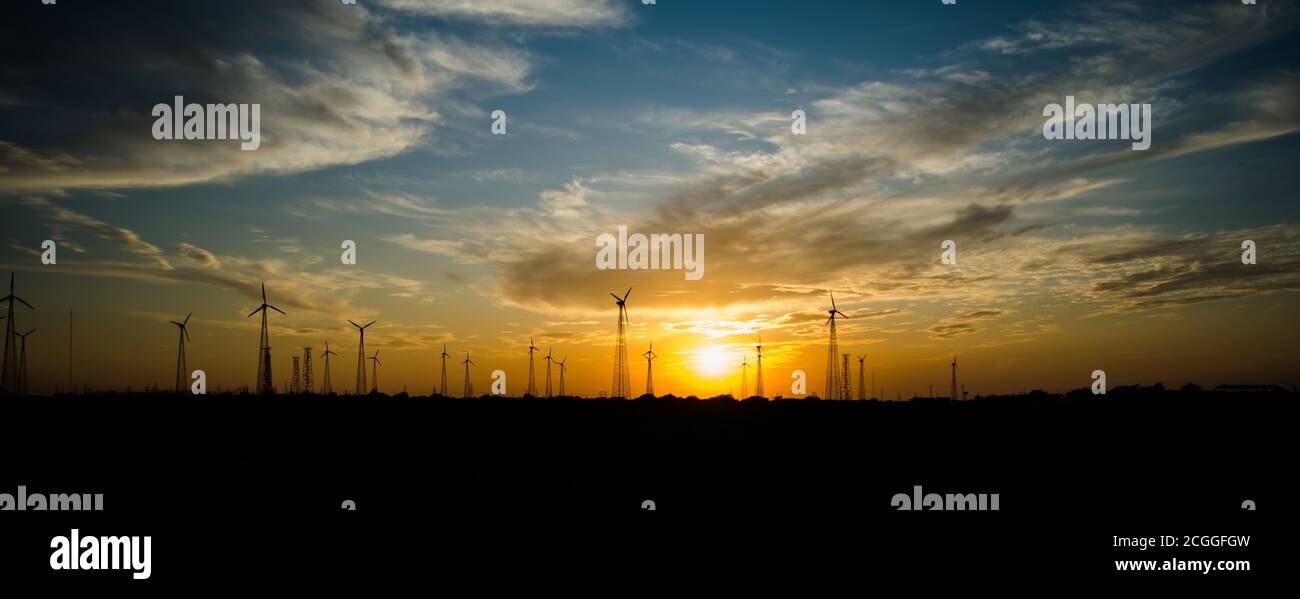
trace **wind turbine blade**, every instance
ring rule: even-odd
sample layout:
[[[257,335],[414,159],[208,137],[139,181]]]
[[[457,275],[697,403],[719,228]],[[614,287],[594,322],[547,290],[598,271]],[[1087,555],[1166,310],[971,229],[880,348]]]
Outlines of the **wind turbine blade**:
[[[32,306],[24,300],[15,296],[10,295],[12,298],[25,305],[30,309],[34,309],[34,307]]]
[[[183,324],[187,324],[188,321],[192,315],[192,313],[189,313],[185,319],[184,318]]]
[[[274,306],[267,306],[269,307],[284,315],[288,315],[287,314],[278,308]]]
[[[265,305],[262,306],[264,307],[258,307],[260,308],[256,309],[249,314],[248,317],[250,317],[255,314],[259,311],[263,310]]]
[[[836,307],[833,296],[833,291],[830,292],[830,296],[832,303],[832,309],[836,311]]]
[[[181,323],[174,321],[169,321],[170,323],[175,325],[179,327],[183,327],[182,323]]]
[[[630,286],[629,288],[625,294],[622,299],[625,301],[630,294],[631,289],[633,289]]]
[[[263,302],[265,304],[266,302],[266,298],[265,285],[263,281],[261,284],[261,290]]]
[[[368,327],[374,324],[378,321],[372,321],[366,325],[362,328]]]
[[[183,333],[187,341],[190,340],[190,336],[188,333],[188,329],[182,326],[181,330]]]
[[[355,327],[362,328],[356,322],[352,321],[350,319],[347,321]]]
[[[610,295],[616,299],[621,301],[623,299],[616,295],[617,294],[610,293]]]

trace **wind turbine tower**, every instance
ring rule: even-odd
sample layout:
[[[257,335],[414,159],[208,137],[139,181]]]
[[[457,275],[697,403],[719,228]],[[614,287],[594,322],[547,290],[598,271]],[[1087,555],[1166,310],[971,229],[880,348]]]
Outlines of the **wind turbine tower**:
[[[473,363],[470,359],[469,352],[466,352],[466,358],[463,363],[465,367],[464,382],[464,398],[471,398],[472,388],[470,377],[470,367]]]
[[[325,343],[325,350],[322,354],[324,361],[324,380],[323,393],[328,395],[333,393],[330,371],[330,361],[329,357],[332,355],[337,355],[337,353],[329,349],[328,342],[327,340]]]
[[[742,361],[742,365],[741,390],[739,399],[743,399],[747,398],[747,373],[748,365],[746,356]]]
[[[267,303],[264,282],[261,286],[262,296],[262,304],[247,316],[251,317],[258,312],[262,312],[257,382],[255,386],[259,394],[268,395],[274,394],[269,337],[268,320],[268,310],[275,310],[283,315],[287,315],[280,309]]]
[[[534,351],[540,351],[540,348],[536,347],[532,337],[530,337],[530,344],[528,350],[529,363],[528,380],[527,388],[525,394],[527,396],[536,396],[536,390],[534,370]]]
[[[839,399],[846,400],[850,400],[852,394],[850,378],[850,369],[849,362],[850,354],[842,354],[842,371],[840,395]]]
[[[306,394],[314,394],[314,377],[312,359],[312,347],[308,346],[304,348],[303,365],[303,385],[302,392]]]
[[[559,379],[559,396],[566,396],[565,376],[567,356],[557,362],[560,368]]]
[[[375,394],[379,393],[378,387],[377,366],[382,365],[378,358],[379,350],[376,350],[375,354],[369,358],[372,362],[372,372],[371,379],[372,387],[370,392]]]
[[[175,393],[178,395],[184,394],[189,385],[189,379],[187,370],[185,346],[186,342],[189,337],[187,330],[187,324],[189,319],[193,313],[187,315],[182,322],[168,321],[172,324],[176,325],[179,329],[178,333],[179,339],[178,354],[175,381]]]
[[[861,356],[858,356],[859,365],[858,388],[858,399],[863,400],[867,399],[866,394],[864,371],[864,364],[866,353]]]
[[[35,332],[36,328],[24,333],[17,335],[20,340],[20,352],[18,382],[18,391],[21,396],[25,396],[29,395],[29,383],[27,363],[26,340],[29,335]]]
[[[840,384],[838,368],[839,357],[836,322],[836,316],[847,317],[836,308],[832,291],[831,296],[832,307],[828,312],[829,316],[826,324],[830,325],[826,372],[825,393],[827,399],[840,399],[839,388]]]
[[[764,393],[764,388],[762,368],[762,355],[761,334],[756,347],[757,355],[757,363],[756,384],[755,395],[761,397],[766,397]]]
[[[658,357],[653,351],[653,341],[651,341],[648,351],[642,354],[647,360],[647,369],[646,394],[653,396],[655,395],[652,375],[652,360]]]
[[[960,399],[958,395],[957,372],[958,367],[955,353],[951,366],[951,388],[950,399],[955,400]]]
[[[350,324],[359,329],[360,335],[356,375],[355,392],[358,395],[365,393],[366,385],[366,378],[364,364],[366,358],[364,344],[364,332],[366,328],[374,324],[377,321],[372,321],[364,326],[360,325],[355,322],[348,320]]]
[[[14,273],[11,272],[11,277],[9,294],[0,301],[8,302],[5,333],[2,372],[0,376],[0,396],[19,392],[19,381],[18,348],[13,346],[17,337],[14,308],[14,301],[19,302],[31,309],[35,309],[31,305],[14,294]]]
[[[615,298],[618,309],[618,321],[613,375],[611,393],[611,397],[625,399],[630,396],[630,375],[628,366],[626,342],[626,327],[628,320],[626,306],[626,301],[631,289],[630,287],[622,298],[610,292],[610,295]]]
[[[447,377],[446,361],[449,356],[444,343],[443,346],[443,350],[440,357],[441,359],[441,378],[438,392],[443,396],[450,397],[448,394]]]
[[[546,373],[545,388],[546,398],[552,398],[552,378],[551,376],[553,359],[552,354],[553,347],[548,349],[548,353],[545,359],[547,363]]]

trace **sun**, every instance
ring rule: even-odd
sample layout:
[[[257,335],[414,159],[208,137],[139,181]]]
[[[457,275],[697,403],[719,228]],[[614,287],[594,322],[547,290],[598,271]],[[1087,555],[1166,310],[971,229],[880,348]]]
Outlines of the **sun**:
[[[703,374],[713,376],[725,374],[728,364],[728,355],[724,350],[714,347],[710,347],[696,351],[696,368]]]

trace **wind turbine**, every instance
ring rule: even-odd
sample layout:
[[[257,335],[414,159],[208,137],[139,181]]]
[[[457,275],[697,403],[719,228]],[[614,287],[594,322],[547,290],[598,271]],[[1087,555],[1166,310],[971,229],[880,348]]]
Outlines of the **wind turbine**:
[[[360,325],[353,321],[347,320],[350,324],[359,329],[360,333],[355,391],[357,395],[361,395],[366,386],[366,378],[364,364],[365,357],[364,338],[364,333],[366,328],[374,324],[377,321],[372,321],[364,326]]]
[[[756,386],[755,396],[766,397],[764,394],[764,386],[762,368],[762,353],[761,334],[756,347],[757,355],[757,363]]]
[[[858,357],[859,365],[858,387],[859,391],[858,396],[858,400],[866,400],[866,394],[864,372],[864,363],[866,354],[864,354]]]
[[[29,383],[28,374],[26,352],[26,338],[37,330],[33,329],[25,333],[17,334],[20,340],[20,350],[18,386],[20,396],[26,396],[29,394],[28,381]]]
[[[957,363],[956,356],[955,353],[951,365],[951,388],[950,399],[954,401],[960,399],[957,393],[958,388],[957,379],[957,372],[958,368]]]
[[[367,358],[372,361],[372,387],[370,392],[373,394],[378,394],[379,390],[378,389],[377,366],[383,364],[379,361],[378,356],[379,350],[376,350],[374,356]]]
[[[444,396],[448,396],[447,379],[446,360],[449,356],[444,342],[443,346],[443,350],[441,354],[441,379],[439,389],[439,393]]]
[[[170,321],[169,322],[179,327],[179,345],[176,372],[175,393],[179,395],[183,393],[183,389],[187,388],[189,380],[187,372],[186,362],[185,343],[189,338],[187,327],[188,320],[193,314],[189,313],[182,322]]]
[[[642,354],[647,360],[647,370],[646,393],[648,395],[655,396],[652,374],[652,360],[658,357],[653,351],[653,341],[651,341],[648,351]]]
[[[530,344],[528,348],[529,363],[528,382],[527,389],[525,395],[528,396],[536,396],[536,391],[534,369],[534,360],[533,355],[534,351],[540,351],[540,348],[535,347],[533,339],[530,335]]]
[[[747,362],[747,356],[745,356],[742,361],[742,371],[741,390],[739,399],[745,399],[747,396],[747,370],[749,366]]]
[[[627,398],[630,394],[630,384],[626,345],[625,328],[628,321],[626,307],[626,300],[631,291],[630,287],[621,298],[613,293],[609,293],[616,301],[618,308],[618,319],[614,368],[611,393],[611,397],[618,398]]]
[[[262,296],[262,304],[248,315],[249,318],[258,312],[262,312],[257,382],[256,386],[260,394],[269,395],[274,394],[271,364],[267,310],[271,309],[286,315],[283,311],[276,307],[267,303],[265,286],[263,282],[261,286]]]
[[[19,302],[31,309],[35,308],[14,294],[14,273],[11,272],[11,277],[9,294],[0,300],[8,303],[7,311],[2,372],[0,376],[0,395],[5,395],[19,391],[19,374],[17,348],[12,346],[17,335],[14,314],[14,301]]]
[[[328,341],[325,341],[325,350],[322,355],[324,359],[324,382],[323,393],[329,395],[333,393],[330,371],[330,363],[329,356],[338,354],[329,349]]]
[[[566,396],[565,377],[567,356],[555,363],[559,365],[560,370],[559,379],[559,396],[563,397]]]
[[[552,354],[553,347],[548,349],[548,353],[545,358],[547,364],[546,371],[545,388],[546,396],[548,399],[552,397],[551,365],[553,361]]]
[[[832,291],[830,295],[832,306],[828,312],[829,316],[825,324],[829,324],[830,330],[827,359],[825,392],[828,399],[840,399],[839,391],[840,383],[838,379],[838,361],[839,357],[836,323],[836,315],[849,318],[836,308]]]
[[[468,350],[466,353],[466,358],[463,363],[465,365],[464,386],[464,398],[471,398],[471,391],[472,387],[470,379],[470,367],[473,363],[470,359],[470,357]]]

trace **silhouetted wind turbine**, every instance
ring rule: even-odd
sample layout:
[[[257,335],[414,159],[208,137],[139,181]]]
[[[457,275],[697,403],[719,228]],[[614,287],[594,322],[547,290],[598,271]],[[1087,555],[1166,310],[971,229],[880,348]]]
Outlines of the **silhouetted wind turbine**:
[[[37,330],[33,329],[25,333],[18,334],[20,341],[20,351],[18,383],[20,396],[25,396],[29,395],[29,383],[26,352],[26,338]]]
[[[742,371],[741,390],[739,399],[743,399],[747,398],[747,368],[748,370],[747,356],[745,356],[742,361]]]
[[[364,336],[365,329],[374,324],[377,321],[372,321],[364,326],[360,325],[353,321],[347,320],[350,324],[359,329],[360,337],[358,352],[357,372],[356,376],[355,389],[356,394],[361,396],[362,390],[366,388],[366,378],[364,364],[365,359]]]
[[[330,371],[330,361],[329,356],[338,354],[329,349],[328,341],[325,341],[325,350],[322,354],[324,361],[324,382],[323,393],[329,395],[333,393]]]
[[[840,399],[839,390],[840,385],[838,367],[839,356],[836,323],[836,315],[849,318],[837,309],[831,292],[830,296],[832,304],[831,308],[828,312],[829,316],[826,322],[830,327],[827,361],[825,391],[828,399]]]
[[[552,371],[551,366],[553,361],[552,354],[553,347],[548,349],[548,353],[545,359],[547,365],[546,369],[545,390],[547,399],[552,397],[552,382],[551,373]]]
[[[610,292],[610,295],[615,298],[618,309],[618,319],[614,368],[611,393],[611,397],[618,398],[627,398],[630,394],[630,382],[626,346],[625,328],[628,322],[626,307],[626,301],[630,293],[630,287],[622,298]]]
[[[858,389],[859,389],[858,398],[860,400],[866,400],[866,394],[864,372],[864,363],[866,354],[862,354],[864,355],[858,356],[859,366]]]
[[[558,395],[562,397],[566,396],[565,376],[566,368],[565,363],[567,360],[567,356],[556,363],[560,366],[559,383],[559,391]]]
[[[957,363],[956,356],[955,353],[951,365],[951,377],[951,388],[950,399],[954,401],[960,399],[957,394],[958,387],[957,380],[957,372],[958,368]]]
[[[534,351],[540,351],[540,348],[535,347],[533,339],[530,335],[530,344],[528,348],[529,363],[528,380],[527,388],[525,394],[527,396],[536,396],[536,391],[534,369],[534,362],[533,355]]]
[[[444,342],[443,346],[443,350],[441,354],[441,379],[439,389],[439,393],[444,396],[449,397],[447,386],[447,379],[446,360],[449,356]]]
[[[652,360],[658,357],[653,351],[653,341],[651,340],[648,351],[642,354],[647,360],[647,369],[646,394],[653,396],[655,395],[652,374]]]
[[[756,386],[755,395],[761,397],[766,397],[764,393],[764,385],[762,367],[762,355],[761,334],[758,340],[758,345],[756,346],[757,358],[757,365]]]
[[[466,353],[466,358],[463,363],[465,365],[464,384],[464,398],[471,398],[471,391],[472,387],[470,379],[470,367],[473,363],[470,359],[470,355],[468,351]]]
[[[382,364],[381,363],[378,358],[379,350],[376,350],[375,355],[369,358],[372,362],[372,384],[371,393],[377,394],[379,392],[378,387],[377,366]]]
[[[182,322],[168,321],[172,324],[178,326],[179,345],[176,371],[175,388],[175,393],[179,395],[183,393],[183,389],[188,388],[189,378],[187,372],[186,362],[185,343],[189,337],[187,329],[187,322],[193,313],[189,313]]]
[[[250,317],[259,312],[262,312],[257,383],[256,387],[259,393],[267,395],[274,394],[273,380],[272,375],[267,310],[271,309],[286,315],[283,311],[276,307],[267,303],[265,286],[263,282],[261,286],[262,296],[262,304],[248,315]]]
[[[13,345],[17,335],[14,308],[14,301],[21,303],[31,309],[35,309],[29,304],[14,294],[15,275],[11,272],[9,294],[0,300],[8,303],[6,319],[6,325],[2,371],[0,375],[0,396],[20,392],[19,385],[19,374],[17,348]]]

